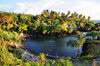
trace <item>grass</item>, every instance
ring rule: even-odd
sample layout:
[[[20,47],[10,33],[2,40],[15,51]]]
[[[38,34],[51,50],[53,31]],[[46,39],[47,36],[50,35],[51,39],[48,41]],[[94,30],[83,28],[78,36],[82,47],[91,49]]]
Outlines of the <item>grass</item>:
[[[79,59],[89,59],[93,58],[93,55],[88,55],[84,56],[76,57]]]

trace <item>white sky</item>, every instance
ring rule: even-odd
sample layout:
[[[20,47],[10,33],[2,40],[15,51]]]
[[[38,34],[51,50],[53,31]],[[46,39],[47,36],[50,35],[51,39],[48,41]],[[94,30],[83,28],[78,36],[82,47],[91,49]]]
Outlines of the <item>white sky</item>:
[[[47,9],[56,11],[61,12],[68,13],[66,12],[70,10],[72,12],[76,12],[80,14],[83,13],[81,14],[88,16],[86,17],[91,16],[91,19],[94,20],[100,20],[100,1],[98,0],[1,0],[0,6],[0,10],[7,11],[9,11],[19,13],[34,14],[34,15],[39,14],[44,10]],[[7,2],[8,1],[10,2]],[[7,3],[4,3],[5,2]]]

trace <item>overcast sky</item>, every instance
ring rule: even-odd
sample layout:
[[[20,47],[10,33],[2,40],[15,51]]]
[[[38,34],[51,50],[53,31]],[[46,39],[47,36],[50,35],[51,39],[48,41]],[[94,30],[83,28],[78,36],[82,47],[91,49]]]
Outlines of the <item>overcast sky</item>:
[[[88,16],[86,17],[91,16],[91,19],[94,20],[100,20],[100,0],[0,0],[0,11],[5,11],[10,12],[21,13],[32,14],[37,15],[35,14],[40,14],[43,10],[47,9],[52,10],[59,12],[61,12],[68,13],[66,12],[70,10],[72,12],[76,12],[80,14],[83,13],[81,14]]]

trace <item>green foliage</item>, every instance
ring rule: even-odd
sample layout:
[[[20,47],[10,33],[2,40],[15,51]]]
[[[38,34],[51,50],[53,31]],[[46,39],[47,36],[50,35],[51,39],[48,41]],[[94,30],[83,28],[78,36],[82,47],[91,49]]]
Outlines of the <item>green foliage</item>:
[[[38,57],[40,62],[44,64],[45,61],[46,63],[46,58],[44,54],[42,52]]]
[[[59,59],[55,61],[56,60],[50,60],[48,61],[50,65],[51,63],[51,66],[73,66],[72,62],[71,62],[69,57],[68,57],[64,59]]]
[[[95,24],[95,30],[100,31],[100,22],[99,22]]]
[[[45,62],[46,60],[46,58],[44,54],[41,54],[37,57],[40,59],[38,63],[38,61],[34,62],[35,61],[29,61],[20,59],[15,55],[20,51],[14,50],[13,49],[9,47],[10,48],[7,48],[7,44],[6,44],[4,40],[10,40],[17,42],[18,42],[22,41],[17,38],[18,34],[19,33],[23,33],[23,32],[27,33],[34,34],[35,32],[41,34],[47,34],[59,32],[66,32],[71,33],[76,30],[78,30],[82,28],[83,29],[87,29],[92,30],[93,26],[94,28],[95,26],[94,22],[90,21],[90,17],[89,16],[86,20],[86,17],[81,14],[79,16],[77,12],[71,13],[69,10],[67,14],[54,11],[44,10],[42,14],[34,16],[35,15],[19,14],[4,12],[0,12],[0,40],[2,37],[3,40],[0,41],[1,42],[0,45],[0,65],[4,65],[15,66],[17,65],[22,66],[45,66],[43,65],[50,66],[73,66],[72,62],[68,58],[66,59],[50,60],[47,61],[49,62]],[[81,35],[83,34],[78,33],[77,37],[78,38],[74,40],[70,40],[69,43],[72,43],[73,46],[78,46],[78,49],[85,41],[85,36]],[[100,33],[96,32],[91,32],[93,33],[88,33],[87,36],[99,36],[100,38]],[[98,28],[98,26],[96,23],[96,27]],[[90,57],[92,56],[87,56],[87,58]],[[12,53],[13,52],[15,53]]]
[[[90,44],[100,44],[100,40],[95,40],[87,39],[85,43]]]
[[[2,31],[1,29],[0,33],[0,37],[6,39],[6,40],[10,40],[18,42],[20,42],[22,41],[17,38],[18,34],[19,33],[12,31],[14,32],[6,31]]]
[[[89,16],[86,20],[86,17],[81,14],[79,16],[78,13],[75,12],[71,14],[71,13],[69,10],[67,14],[54,11],[44,10],[42,13],[42,14],[34,16],[35,15],[32,15],[28,14],[30,15],[24,14],[19,14],[4,12],[0,12],[1,16],[0,17],[0,27],[4,30],[16,31],[20,33],[21,31],[21,33],[26,32],[24,33],[29,33],[33,34],[33,32],[39,33],[42,34],[46,34],[60,32],[66,31],[65,32],[71,33],[76,30],[80,30],[81,29],[83,31],[82,29],[88,30],[92,30],[93,27],[95,27],[95,23],[92,21],[90,21],[90,17]],[[67,26],[70,25],[72,26]],[[8,27],[9,26],[11,27]]]
[[[21,24],[23,25],[19,26],[19,30],[18,28],[19,33],[23,33],[23,31],[27,31],[27,25],[25,24]]]
[[[12,53],[9,53],[7,47],[7,45],[3,40],[0,44],[1,48],[0,46],[0,65],[13,65],[18,64],[16,61],[16,63],[13,61],[17,60],[19,60],[15,58]],[[21,59],[20,61],[22,61]]]
[[[38,26],[37,30],[41,32],[39,33],[42,33],[43,35],[43,33],[46,29],[47,28],[47,24],[46,23],[42,23],[42,24],[39,25],[41,26]]]
[[[25,23],[26,22],[28,21],[28,16],[23,14],[19,14],[20,16],[19,17],[20,21]]]
[[[3,39],[2,40],[0,43],[0,65],[5,66],[5,65],[10,66],[18,66],[16,65],[21,66],[74,66],[74,64],[72,64],[71,58],[68,57],[63,59],[61,58],[62,59],[52,60],[48,59],[46,62],[46,58],[44,54],[42,53],[38,56],[39,60],[39,61],[34,62],[34,61],[23,60],[18,58],[17,56],[16,58],[16,54],[13,54],[12,51],[15,52],[15,50],[14,50],[10,47],[8,47],[8,43],[7,45]],[[89,59],[93,57],[92,55],[88,55],[79,57],[77,58],[79,59]],[[89,65],[88,61],[86,60],[84,62],[79,65],[81,65],[86,66],[84,65]]]
[[[8,29],[7,28],[7,26],[3,25],[0,27],[4,30]]]
[[[82,46],[85,42],[86,40],[86,36],[81,34],[79,31],[78,34],[76,36],[77,38],[76,39],[72,39],[67,42],[69,46],[70,45],[75,47],[79,47],[78,48]]]
[[[6,44],[4,41],[3,43],[0,43],[0,65],[8,65],[8,66],[11,65],[11,66],[17,66],[18,64],[19,66],[44,66],[45,64],[46,66],[51,66],[51,65],[57,66],[60,65],[63,66],[63,65],[67,65],[67,66],[73,66],[71,61],[69,61],[70,59],[67,58],[67,59],[64,60],[64,59],[59,59],[59,60],[57,60],[57,62],[55,60],[48,60],[48,62],[45,62],[46,61],[45,55],[42,53],[37,57],[41,60],[39,60],[40,62],[37,61],[37,62],[34,62],[34,61],[27,61],[27,60],[22,60],[22,59],[19,59],[15,56],[15,54],[11,53],[11,51],[9,52],[7,46],[8,44]],[[10,47],[9,48],[10,48]],[[10,49],[11,50],[11,49]]]
[[[94,39],[97,35],[98,38],[100,36],[100,32],[96,31],[90,31],[92,32],[88,32],[86,36],[89,37],[87,36],[92,36]]]
[[[85,55],[87,56],[76,57],[79,59],[89,59],[95,57],[92,55]]]
[[[87,29],[91,30],[91,28],[95,27],[95,23],[93,21],[89,21],[91,22],[86,23],[84,28]]]

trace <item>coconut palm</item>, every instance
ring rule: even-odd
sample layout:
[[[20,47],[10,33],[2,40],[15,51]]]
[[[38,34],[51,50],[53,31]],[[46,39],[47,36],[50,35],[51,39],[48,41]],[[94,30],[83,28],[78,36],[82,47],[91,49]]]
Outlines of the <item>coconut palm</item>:
[[[88,22],[89,22],[91,17],[89,15],[88,18]]]
[[[71,12],[69,11],[68,10],[67,17],[69,16]]]

